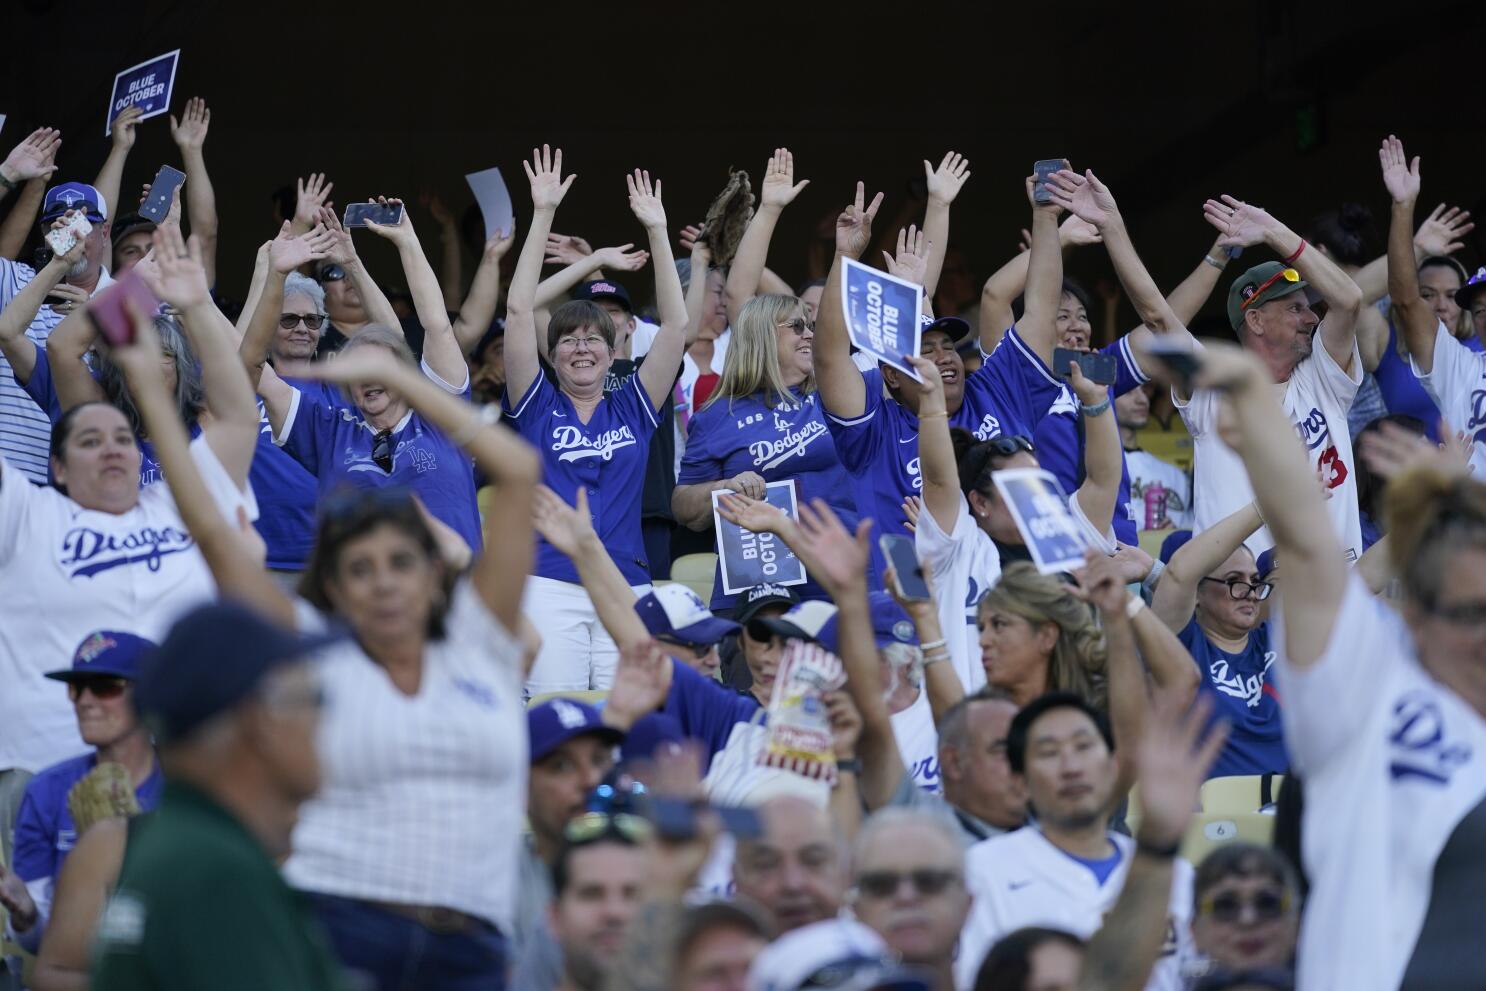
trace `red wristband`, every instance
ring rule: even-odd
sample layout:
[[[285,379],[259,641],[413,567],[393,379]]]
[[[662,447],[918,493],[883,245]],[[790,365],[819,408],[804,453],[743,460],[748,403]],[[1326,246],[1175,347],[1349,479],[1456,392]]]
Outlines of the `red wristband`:
[[[1283,264],[1288,267],[1293,265],[1303,252],[1307,246],[1307,242],[1303,237],[1299,245],[1293,254],[1283,260]]]

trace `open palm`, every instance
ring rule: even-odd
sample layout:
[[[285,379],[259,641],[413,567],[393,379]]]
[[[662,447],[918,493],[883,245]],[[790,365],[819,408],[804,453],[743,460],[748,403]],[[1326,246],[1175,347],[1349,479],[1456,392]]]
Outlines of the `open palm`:
[[[1055,203],[1097,229],[1106,224],[1117,215],[1117,208],[1114,198],[1108,189],[1089,170],[1082,175],[1065,168],[1049,176],[1047,184]]]
[[[533,521],[537,530],[551,545],[570,557],[576,555],[584,540],[595,533],[593,527],[585,489],[581,487],[577,489],[576,506],[570,506],[554,491],[545,485],[537,487],[533,507]]]
[[[1204,205],[1204,216],[1221,233],[1219,244],[1223,247],[1249,247],[1262,242],[1266,232],[1273,224],[1273,219],[1263,208],[1243,202],[1224,193],[1219,200],[1208,200]]]
[[[538,209],[555,209],[561,202],[576,177],[570,174],[564,181],[562,177],[562,149],[556,149],[555,154],[547,144],[540,149],[533,149],[531,162],[522,162],[530,183],[533,206]]]
[[[1385,187],[1395,202],[1404,203],[1413,202],[1418,196],[1421,185],[1418,155],[1409,163],[1401,141],[1390,134],[1382,143],[1379,150],[1379,158]]]
[[[790,204],[809,183],[808,179],[795,183],[794,178],[794,165],[792,153],[786,148],[777,148],[768,164],[761,185],[760,193],[762,206],[782,207]]]
[[[632,174],[625,176],[631,211],[645,228],[664,228],[666,224],[666,217],[662,200],[662,188],[659,180],[652,181],[648,171],[637,169]]]

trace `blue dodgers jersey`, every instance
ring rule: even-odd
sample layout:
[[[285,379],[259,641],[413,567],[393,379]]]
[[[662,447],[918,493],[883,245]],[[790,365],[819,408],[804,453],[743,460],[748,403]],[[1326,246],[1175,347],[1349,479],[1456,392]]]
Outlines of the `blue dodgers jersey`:
[[[540,373],[525,394],[514,404],[508,391],[503,404],[517,431],[540,451],[544,466],[544,480],[567,504],[575,505],[577,488],[585,487],[595,530],[629,584],[639,585],[651,582],[640,522],[649,446],[659,423],[659,411],[646,394],[639,376],[632,376],[620,389],[601,397],[587,423],[581,420],[571,400]],[[539,536],[534,575],[576,584],[581,582],[571,560]]]
[[[885,395],[880,371],[864,372],[865,408],[861,416],[844,420],[826,410],[827,423],[843,463],[860,495],[858,510],[876,519],[876,533],[906,534],[902,502],[909,496],[921,495],[922,481],[918,448],[918,417]],[[1033,350],[1012,329],[966,382],[962,405],[949,419],[949,425],[971,432],[979,441],[1006,434],[1032,435],[1031,428],[1047,411],[1063,387]]]
[[[467,453],[413,410],[391,432],[392,471],[384,471],[371,457],[377,431],[362,419],[358,410],[344,405],[331,405],[317,392],[296,390],[295,405],[282,449],[317,479],[317,501],[344,487],[364,489],[402,488],[417,494],[431,514],[458,532],[476,554],[483,547],[471,459]]]
[[[1078,401],[1065,385],[1043,419],[1038,422],[1032,437],[1040,465],[1053,473],[1068,495],[1076,491],[1083,473],[1078,436]],[[1116,380],[1110,391],[1111,400],[1144,384],[1148,379],[1136,360],[1127,335],[1099,351],[1116,357]],[[1138,527],[1129,514],[1130,498],[1130,473],[1122,455],[1122,474],[1113,523],[1115,537],[1122,543],[1134,545],[1138,542]]]
[[[708,748],[700,770],[705,777],[712,758],[725,747],[736,723],[751,721],[762,707],[752,695],[738,692],[700,674],[680,661],[670,660],[673,673],[667,699],[660,711],[676,719],[685,737],[701,741]]]
[[[1230,723],[1229,737],[1208,777],[1287,772],[1290,762],[1284,745],[1280,700],[1273,668],[1277,654],[1271,647],[1271,623],[1265,622],[1250,633],[1247,649],[1242,654],[1233,654],[1219,648],[1207,638],[1194,617],[1178,636],[1196,662],[1201,678],[1200,690],[1214,699],[1214,715]]]
[[[271,570],[302,571],[313,546],[316,530],[316,507],[318,488],[317,479],[289,454],[273,443],[272,426],[260,399],[260,431],[249,478],[260,507],[260,515],[254,525],[267,547],[266,566]],[[284,379],[287,383],[328,406],[352,407],[339,388],[323,382],[297,379]]]
[[[795,391],[796,404],[768,408],[761,393],[738,399],[720,398],[692,417],[677,485],[689,485],[723,480],[751,470],[770,482],[795,480],[797,504],[820,498],[826,501],[852,532],[859,518],[850,476],[842,465],[816,392],[803,395]],[[737,596],[724,595],[719,571],[709,607],[715,612],[731,609]],[[795,590],[805,598],[827,598],[825,591],[812,580]]]

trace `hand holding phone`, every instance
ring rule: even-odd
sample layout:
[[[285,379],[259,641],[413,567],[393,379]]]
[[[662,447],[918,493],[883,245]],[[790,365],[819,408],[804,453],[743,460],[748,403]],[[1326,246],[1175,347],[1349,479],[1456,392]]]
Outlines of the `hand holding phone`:
[[[1100,352],[1088,352],[1059,347],[1055,349],[1053,357],[1053,369],[1055,374],[1062,378],[1070,378],[1073,364],[1077,364],[1085,377],[1096,384],[1111,385],[1115,382],[1117,371],[1117,363],[1114,356]]]
[[[347,228],[368,226],[368,222],[383,226],[397,226],[401,221],[404,206],[400,203],[386,203],[365,202],[348,204],[342,225]]]
[[[169,212],[175,190],[185,181],[186,177],[184,173],[168,165],[162,165],[150,186],[148,197],[139,209],[139,215],[157,224],[164,222]]]
[[[44,238],[56,257],[64,256],[74,249],[79,241],[87,237],[92,232],[92,225],[82,211],[74,211],[62,226],[49,230]]]
[[[1184,342],[1169,341],[1158,336],[1142,349],[1142,357],[1149,358],[1182,393],[1190,395],[1193,388],[1193,381],[1202,369],[1202,354]]]
[[[914,540],[906,536],[895,534],[884,534],[879,537],[879,545],[884,557],[892,567],[895,588],[899,597],[907,601],[930,601],[931,595],[927,581],[918,558]]]
[[[1033,193],[1034,202],[1038,205],[1050,205],[1053,201],[1052,195],[1048,189],[1047,184],[1048,177],[1064,168],[1066,164],[1064,158],[1054,160],[1039,160],[1034,165],[1034,174],[1035,178]]]
[[[145,314],[158,313],[159,301],[143,280],[136,267],[132,268],[108,287],[91,298],[86,309],[87,315],[99,333],[111,347],[131,345],[135,338],[134,322],[125,301],[130,300]]]

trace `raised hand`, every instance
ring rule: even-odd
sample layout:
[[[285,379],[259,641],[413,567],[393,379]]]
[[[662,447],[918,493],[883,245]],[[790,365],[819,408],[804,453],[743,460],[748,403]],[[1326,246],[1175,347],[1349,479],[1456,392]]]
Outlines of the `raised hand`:
[[[557,149],[554,155],[550,146],[544,144],[540,150],[534,148],[531,162],[522,162],[529,180],[534,208],[553,210],[560,204],[576,177],[570,174],[565,180],[561,177],[562,167],[562,149]]]
[[[1446,441],[1438,447],[1423,435],[1417,434],[1393,423],[1384,422],[1377,431],[1369,431],[1359,439],[1360,453],[1373,473],[1384,479],[1389,479],[1407,470],[1420,467],[1430,467],[1448,474],[1460,474],[1468,471],[1472,445],[1465,442],[1449,428],[1448,424],[1442,424],[1441,435]]]
[[[905,529],[910,533],[915,533],[922,508],[922,498],[918,496],[907,496],[901,504],[905,517]]]
[[[852,259],[858,259],[870,243],[872,224],[883,199],[883,193],[877,193],[870,203],[865,205],[865,188],[863,183],[858,181],[854,200],[837,218],[835,235],[837,252]]]
[[[441,560],[455,572],[462,572],[470,563],[473,558],[473,552],[469,544],[461,534],[433,514],[415,493],[411,498],[416,509],[433,538]]]
[[[662,647],[655,639],[647,639],[620,646],[618,663],[605,707],[606,715],[617,716],[622,728],[627,728],[640,718],[654,711],[664,704],[668,689],[668,658]]]
[[[718,505],[719,515],[729,522],[755,533],[779,533],[790,520],[782,510],[765,501],[734,492],[724,492],[719,496]]]
[[[354,242],[350,233],[342,224],[335,212],[327,207],[321,207],[313,219],[331,235],[331,240],[326,250],[325,259],[333,263],[344,267],[352,264],[357,258]]]
[[[1470,212],[1457,207],[1447,207],[1441,202],[1421,225],[1414,237],[1415,247],[1426,256],[1447,256],[1464,247],[1463,237],[1476,226],[1470,221]]]
[[[1117,543],[1117,553],[1110,558],[1117,567],[1120,577],[1126,584],[1144,581],[1154,566],[1154,559],[1137,545]]]
[[[626,175],[626,185],[628,190],[630,207],[635,216],[646,229],[664,228],[666,224],[666,217],[662,201],[661,183],[657,179],[653,185],[649,172],[636,169],[632,175]]]
[[[334,203],[328,199],[333,188],[333,182],[326,182],[324,173],[311,173],[308,179],[296,179],[296,205],[293,220],[297,226],[307,229],[314,226],[321,208],[333,209]]]
[[[1075,216],[1098,230],[1119,219],[1118,207],[1110,190],[1088,169],[1082,176],[1066,168],[1048,176],[1047,186],[1055,203]]]
[[[37,128],[14,148],[0,165],[0,175],[14,184],[36,178],[48,179],[57,170],[54,160],[61,143],[61,132],[52,128]]]
[[[419,202],[431,215],[437,224],[442,227],[449,227],[456,226],[456,221],[454,216],[439,196],[435,193],[424,192],[419,195]]]
[[[1102,243],[1102,235],[1097,227],[1075,214],[1071,214],[1062,221],[1059,227],[1059,241],[1062,246],[1081,246]],[[1027,245],[1030,249],[1030,234],[1027,233]]]
[[[804,179],[796,183],[794,179],[794,165],[792,153],[786,148],[776,148],[766,168],[760,190],[761,206],[781,209],[791,203],[805,187],[809,185],[810,180]]]
[[[833,752],[838,761],[855,758],[857,745],[863,729],[863,722],[859,711],[846,691],[838,689],[823,694],[821,700],[825,707],[832,736]]]
[[[153,233],[153,253],[160,275],[157,295],[181,312],[210,301],[209,286],[202,258],[202,251],[199,236],[193,235],[188,242],[184,241],[179,228],[161,225]]]
[[[1222,247],[1247,247],[1262,243],[1267,230],[1274,226],[1274,220],[1263,208],[1243,202],[1227,194],[1223,194],[1219,200],[1208,199],[1204,205],[1204,215],[1208,222],[1220,232],[1218,244]]]
[[[944,157],[936,170],[928,159],[923,161],[927,180],[927,190],[930,200],[936,200],[946,205],[951,204],[959,194],[965,183],[970,178],[969,161],[956,152],[950,151]]]
[[[572,264],[590,256],[594,250],[586,240],[581,237],[549,233],[547,237],[545,262],[549,264]]]
[[[1181,842],[1197,806],[1200,789],[1228,737],[1228,723],[1219,720],[1204,734],[1204,729],[1209,723],[1213,706],[1210,697],[1201,694],[1189,706],[1177,691],[1156,692],[1137,750],[1137,786],[1142,812],[1137,838],[1144,844],[1157,848],[1169,848]]]
[[[1126,579],[1117,560],[1093,548],[1085,549],[1084,567],[1073,572],[1077,585],[1067,587],[1071,594],[1091,604],[1105,614],[1113,614],[1122,612],[1129,598]]]
[[[179,121],[173,114],[169,118],[172,137],[176,144],[183,152],[202,148],[209,129],[211,114],[203,99],[199,97],[189,99]]]
[[[818,498],[798,506],[796,549],[804,560],[811,575],[836,599],[841,599],[841,593],[865,586],[867,569],[871,558],[869,536],[873,522],[871,518],[862,519],[854,535],[847,530],[827,503]]]
[[[887,271],[891,274],[919,286],[923,285],[928,263],[928,255],[932,246],[926,239],[924,232],[911,225],[906,229],[899,229],[895,256],[883,251]]]
[[[683,227],[678,236],[678,244],[685,251],[693,253],[698,245],[705,247],[705,241],[700,239],[703,232],[701,226],[690,224]]]
[[[121,112],[113,121],[111,127],[111,138],[113,146],[127,151],[132,148],[136,138],[136,127],[143,114],[142,108],[137,105],[131,105]]]
[[[583,543],[587,538],[595,536],[585,488],[580,486],[576,493],[576,506],[570,506],[554,491],[544,485],[539,485],[535,494],[533,508],[533,522],[537,530],[553,547],[570,557],[577,555]]]
[[[1384,184],[1392,199],[1398,203],[1413,203],[1419,194],[1421,183],[1419,169],[1420,158],[1416,155],[1410,164],[1405,154],[1402,142],[1390,134],[1382,143],[1379,150],[1379,158]]]
[[[290,223],[285,221],[278,235],[269,245],[270,258],[275,270],[282,274],[287,274],[308,263],[326,258],[335,243],[335,235],[321,223],[305,234],[297,236],[293,234]]]
[[[386,225],[375,223],[369,220],[365,221],[366,227],[372,232],[400,246],[416,242],[416,236],[408,210],[404,207],[396,224]],[[384,206],[393,205],[403,205],[403,200],[396,198],[388,198],[384,196],[376,196],[372,201]]]
[[[628,243],[623,245],[603,248],[593,253],[600,269],[631,272],[640,270],[649,261],[649,252],[642,250],[633,250],[633,243]]]
[[[162,223],[179,228],[181,217],[181,192],[183,184],[176,186],[172,191],[171,203]],[[140,201],[141,206],[147,201],[152,187],[152,183],[144,183],[141,189]]]
[[[497,231],[485,241],[483,249],[483,257],[489,260],[497,261],[507,254],[514,243],[514,232],[504,233]]]

